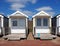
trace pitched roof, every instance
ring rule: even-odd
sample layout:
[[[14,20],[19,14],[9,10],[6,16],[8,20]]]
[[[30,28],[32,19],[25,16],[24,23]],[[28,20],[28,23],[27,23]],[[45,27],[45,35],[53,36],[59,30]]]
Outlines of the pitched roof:
[[[50,16],[50,15],[43,11],[42,11],[38,13],[33,16],[33,17],[38,16]]]
[[[60,17],[60,13],[58,16],[57,14],[57,18]]]
[[[3,17],[2,13],[1,15],[0,13],[0,17]]]
[[[12,14],[7,17],[11,16],[24,16],[28,18],[28,16],[19,11],[17,11]],[[16,14],[18,15],[15,15]],[[20,15],[20,14],[21,14],[22,15]]]

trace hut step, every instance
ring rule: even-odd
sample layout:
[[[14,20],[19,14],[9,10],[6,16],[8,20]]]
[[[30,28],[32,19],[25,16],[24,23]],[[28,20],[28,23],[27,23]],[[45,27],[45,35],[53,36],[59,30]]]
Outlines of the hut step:
[[[40,34],[40,38],[43,39],[53,39],[52,35],[50,34]]]
[[[8,38],[8,40],[20,40],[20,38],[14,38],[10,37],[12,38]]]

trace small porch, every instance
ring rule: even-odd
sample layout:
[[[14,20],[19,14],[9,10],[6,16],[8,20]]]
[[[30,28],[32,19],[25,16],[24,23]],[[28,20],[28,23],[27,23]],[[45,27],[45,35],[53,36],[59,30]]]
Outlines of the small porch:
[[[5,39],[10,40],[20,40],[22,38],[26,38],[26,34],[18,33],[13,33],[15,34],[10,34],[2,37]]]

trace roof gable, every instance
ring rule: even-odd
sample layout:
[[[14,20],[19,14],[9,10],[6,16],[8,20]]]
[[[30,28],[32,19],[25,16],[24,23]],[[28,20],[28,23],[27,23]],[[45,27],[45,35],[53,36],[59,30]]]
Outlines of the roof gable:
[[[4,17],[1,13],[0,16],[0,17]]]
[[[33,17],[38,16],[50,16],[50,15],[43,11],[42,11],[38,13],[33,16]]]
[[[57,18],[60,17],[60,13],[58,16],[57,14]]]
[[[19,11],[17,11],[12,14],[9,16],[24,16],[28,18],[28,16]]]

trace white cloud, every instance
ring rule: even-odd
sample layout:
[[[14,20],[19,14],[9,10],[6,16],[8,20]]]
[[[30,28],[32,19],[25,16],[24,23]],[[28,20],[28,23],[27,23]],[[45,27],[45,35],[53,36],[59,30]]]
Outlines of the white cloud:
[[[34,4],[38,1],[36,0],[6,0],[6,1],[11,3],[10,8],[13,10],[20,10],[21,8],[25,8],[26,4],[29,2],[33,4]]]
[[[25,5],[17,3],[13,3],[11,6],[11,10],[20,10],[20,9],[25,7]]]
[[[52,16],[54,16],[55,12],[51,12],[53,11],[49,12],[46,12]]]
[[[54,11],[53,13],[53,8],[52,8],[48,6],[44,6],[46,7],[42,7],[35,9],[38,11],[44,11],[51,15],[52,17],[55,13]]]
[[[9,2],[16,3],[17,2],[22,3],[26,3],[30,2],[34,4],[34,2],[35,4],[37,0],[6,0]]]
[[[3,11],[2,13],[1,11],[0,14],[3,14],[4,15]]]
[[[14,11],[18,10],[25,14],[29,16],[33,16],[32,15],[36,13],[31,11],[25,10],[20,9],[26,7],[26,4],[29,2],[33,4],[35,4],[37,0],[8,0],[6,1],[11,3],[10,7],[12,11],[13,10],[16,10]]]
[[[9,2],[19,2],[21,0],[6,0]]]
[[[41,10],[45,11],[49,10],[53,10],[51,7],[47,6],[46,7],[42,7],[35,9],[38,11],[43,11]]]
[[[34,5],[37,1],[38,0],[31,0]]]
[[[36,13],[31,11],[25,10],[21,12],[23,12],[23,13],[29,16],[31,16],[35,14]]]
[[[31,17],[30,19],[29,17],[30,21],[32,18],[32,16],[36,13],[31,11],[25,10],[23,11],[20,11],[23,13],[29,16],[30,17]]]

